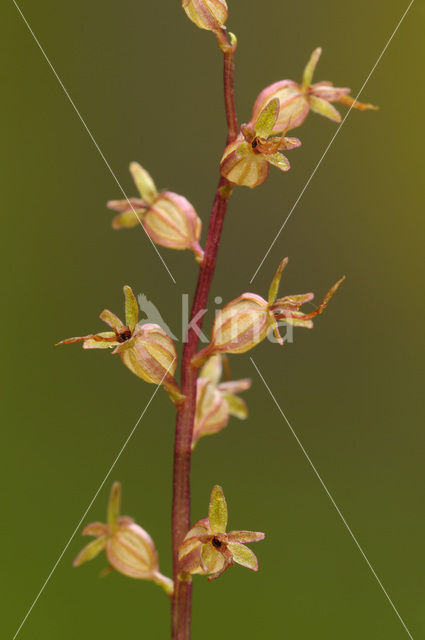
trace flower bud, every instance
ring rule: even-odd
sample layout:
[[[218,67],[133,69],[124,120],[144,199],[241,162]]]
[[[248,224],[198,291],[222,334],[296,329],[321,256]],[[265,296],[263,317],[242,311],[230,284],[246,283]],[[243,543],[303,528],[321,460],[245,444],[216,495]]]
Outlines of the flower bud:
[[[228,17],[228,9],[226,0],[182,0],[182,6],[190,20],[191,20],[200,28],[216,32],[220,30],[224,25]]]
[[[229,420],[229,406],[224,396],[216,386],[209,380],[205,378],[199,378],[197,381],[197,400],[192,445],[193,447],[201,436],[208,435],[216,433],[225,427]]]
[[[190,529],[179,548],[179,567],[181,572],[187,574],[193,574],[210,575],[209,580],[217,578],[235,563],[239,564],[254,571],[258,571],[258,561],[255,555],[246,544],[263,540],[265,533],[245,530],[226,532],[228,516],[227,504],[222,488],[215,484],[211,493],[208,513],[208,517],[200,520]]]
[[[106,551],[109,562],[119,572],[129,577],[143,579],[150,576],[158,570],[158,558],[154,543],[148,533],[141,527],[133,522],[129,524],[119,525],[112,536],[108,540],[106,546]]]
[[[265,88],[256,99],[249,125],[253,125],[269,101],[277,98],[280,104],[278,116],[274,124],[272,133],[276,135],[286,130],[293,129],[301,125],[307,116],[310,110],[324,116],[337,123],[341,122],[341,116],[337,109],[331,103],[338,102],[360,110],[377,109],[375,105],[357,102],[349,95],[350,89],[346,87],[334,87],[332,83],[327,81],[312,83],[313,75],[322,52],[320,47],[314,50],[304,70],[302,82],[299,84],[291,80],[281,80]]]
[[[279,114],[280,104],[278,99],[274,98],[268,102],[261,111],[250,124],[242,124],[241,132],[236,139],[225,148],[220,165],[220,173],[232,183],[251,188],[261,185],[268,177],[270,165],[274,166],[283,172],[290,170],[290,163],[281,151],[298,147],[302,143],[296,138],[286,138],[284,132],[275,137],[271,137],[276,122]]]
[[[173,592],[173,582],[159,572],[158,555],[153,541],[148,533],[131,518],[127,516],[120,516],[121,498],[121,486],[119,482],[115,482],[112,487],[108,504],[108,512],[107,523],[96,522],[88,525],[84,528],[82,535],[91,535],[97,538],[82,549],[73,562],[73,566],[77,567],[97,556],[100,552],[104,550],[111,568],[131,578],[151,580],[161,586],[170,597]],[[109,573],[108,570],[101,574]]]
[[[300,126],[308,114],[309,110],[309,105],[301,88],[297,83],[290,80],[282,80],[271,85],[263,90],[258,96],[254,104],[250,124],[254,123],[257,118],[269,101],[278,98],[280,106],[278,116],[272,130],[272,134],[276,135],[283,132],[289,125],[291,129]]]
[[[338,281],[326,294],[321,303],[311,312],[306,314],[300,311],[300,307],[314,298],[312,293],[292,295],[277,299],[277,293],[283,271],[289,259],[285,258],[279,265],[269,289],[268,301],[253,293],[246,293],[227,304],[222,310],[217,313],[213,326],[211,343],[194,356],[191,362],[193,367],[201,367],[211,355],[222,353],[243,353],[254,347],[266,337],[269,331],[273,330],[278,343],[284,345],[283,340],[279,333],[278,321],[283,320],[289,325],[309,328],[313,327],[312,319],[323,312],[326,308],[329,301],[344,280],[345,276]]]
[[[220,353],[243,353],[254,347],[266,337],[270,327],[268,305],[264,299],[254,293],[246,293],[232,301],[217,313],[212,330],[211,343],[200,352],[192,361],[195,366],[200,366],[210,355]]]
[[[196,408],[192,444],[193,449],[200,437],[217,433],[226,427],[231,415],[243,420],[248,416],[248,409],[246,403],[237,394],[250,388],[251,384],[250,379],[220,381],[222,373],[222,361],[225,356],[213,355],[206,363],[200,372],[197,384]],[[230,371],[227,365],[227,372],[230,377]]]
[[[153,241],[160,245],[179,250],[189,249],[193,251],[197,262],[202,262],[203,256],[203,251],[199,243],[202,228],[202,224],[193,207],[185,197],[171,192],[162,192],[153,205],[140,216],[144,228]]]
[[[202,223],[195,210],[188,200],[184,197],[175,193],[166,191],[159,193],[149,173],[136,162],[131,162],[130,171],[141,197],[117,201],[109,201],[107,206],[111,209],[120,212],[115,217],[112,224],[114,229],[129,228],[142,224],[145,231],[153,241],[162,246],[179,250],[188,249],[194,252],[197,262],[202,262],[203,256],[203,251],[199,243],[202,227]]]
[[[149,323],[142,325],[136,325],[132,338],[116,347],[112,353],[119,353],[123,362],[133,373],[147,382],[155,384],[162,384],[176,404],[181,403],[184,399],[175,380],[174,375],[177,365],[177,354],[175,346],[172,340],[168,335],[159,325]]]

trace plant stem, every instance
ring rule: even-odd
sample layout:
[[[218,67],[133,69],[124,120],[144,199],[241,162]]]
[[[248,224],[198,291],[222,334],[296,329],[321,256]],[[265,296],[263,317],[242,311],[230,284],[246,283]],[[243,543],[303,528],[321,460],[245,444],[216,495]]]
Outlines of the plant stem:
[[[178,410],[175,436],[173,488],[172,526],[173,548],[173,569],[175,589],[172,601],[172,640],[190,640],[192,583],[190,576],[178,574],[178,549],[190,527],[190,481],[191,449],[196,403],[196,391],[197,371],[191,365],[191,361],[197,350],[199,340],[198,333],[193,327],[189,327],[182,357],[181,391],[187,397],[184,403]],[[203,261],[201,265],[192,307],[190,319],[200,330],[215,269],[217,256],[228,200],[231,193],[231,184],[221,176],[216,192],[210,217]],[[234,99],[233,83],[235,40],[230,45],[223,48],[224,58],[224,92],[228,134],[227,143],[231,142],[237,137],[238,127]]]

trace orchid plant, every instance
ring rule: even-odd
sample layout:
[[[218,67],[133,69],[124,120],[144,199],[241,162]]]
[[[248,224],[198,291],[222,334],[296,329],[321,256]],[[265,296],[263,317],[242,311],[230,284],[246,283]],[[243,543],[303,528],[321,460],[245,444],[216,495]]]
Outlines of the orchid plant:
[[[267,300],[255,293],[245,292],[222,308],[216,315],[209,344],[198,352],[199,334],[216,263],[217,254],[229,199],[235,186],[257,187],[266,181],[271,165],[287,173],[291,167],[283,152],[302,146],[299,138],[286,136],[289,131],[301,125],[311,110],[338,123],[342,118],[333,103],[344,104],[361,110],[376,109],[373,105],[360,103],[351,97],[349,88],[338,88],[326,81],[313,83],[313,75],[321,53],[321,48],[315,49],[304,71],[301,84],[288,80],[281,80],[264,89],[255,101],[250,121],[239,128],[235,106],[233,80],[237,37],[225,29],[229,9],[226,0],[182,0],[182,7],[192,22],[215,35],[224,59],[224,97],[227,125],[227,140],[219,166],[220,176],[208,225],[205,247],[200,244],[202,224],[194,208],[184,196],[168,191],[158,191],[148,171],[134,161],[129,166],[140,197],[108,202],[108,207],[117,213],[112,223],[114,229],[130,228],[141,224],[153,242],[172,249],[192,251],[199,269],[198,281],[192,304],[191,321],[182,356],[180,383],[176,379],[177,353],[173,340],[160,325],[140,321],[137,300],[130,286],[124,286],[125,323],[108,309],[99,315],[111,330],[63,340],[59,344],[81,342],[84,349],[113,349],[126,367],[143,381],[164,387],[175,406],[176,414],[173,485],[172,532],[173,578],[160,574],[156,546],[147,532],[130,517],[120,515],[121,486],[117,481],[112,486],[106,523],[95,522],[86,526],[81,534],[95,537],[77,556],[73,566],[79,566],[104,551],[108,562],[107,572],[117,571],[131,578],[148,580],[160,585],[172,602],[172,640],[190,640],[192,580],[194,575],[216,579],[236,563],[255,571],[259,570],[257,558],[247,544],[264,540],[265,533],[242,530],[226,532],[228,515],[224,492],[218,484],[212,488],[207,516],[192,525],[190,509],[190,478],[191,456],[200,438],[221,431],[234,416],[244,420],[248,415],[247,403],[237,394],[250,389],[250,379],[232,380],[226,354],[240,354],[252,349],[272,331],[280,344],[285,343],[279,332],[279,323],[312,329],[314,317],[322,313],[344,279],[337,280],[313,312],[302,312],[301,307],[313,299],[313,293],[278,296],[279,284],[288,259],[282,260],[271,283]]]

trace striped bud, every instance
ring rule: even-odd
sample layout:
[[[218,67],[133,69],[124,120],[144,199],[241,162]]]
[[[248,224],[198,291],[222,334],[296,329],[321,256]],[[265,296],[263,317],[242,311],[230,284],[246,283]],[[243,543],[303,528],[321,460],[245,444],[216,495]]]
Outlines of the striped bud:
[[[137,326],[131,339],[116,347],[112,353],[119,353],[124,364],[136,375],[147,382],[164,386],[173,401],[177,404],[181,403],[184,399],[174,378],[177,365],[177,352],[173,341],[159,325],[149,323]]]
[[[190,20],[192,20],[199,28],[217,32],[223,27],[228,17],[228,9],[226,0],[182,0],[182,6]]]

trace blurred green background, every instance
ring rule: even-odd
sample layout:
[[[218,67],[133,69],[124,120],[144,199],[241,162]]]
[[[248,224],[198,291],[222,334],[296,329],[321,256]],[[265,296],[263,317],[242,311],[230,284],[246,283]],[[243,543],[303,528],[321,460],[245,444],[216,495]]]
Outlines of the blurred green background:
[[[292,168],[286,176],[273,169],[267,184],[253,191],[238,188],[232,197],[211,298],[210,327],[216,295],[227,301],[248,290],[264,295],[280,258],[291,256],[281,287],[282,294],[314,291],[319,297],[344,273],[348,278],[312,332],[296,330],[294,343],[282,349],[266,341],[252,355],[415,638],[425,635],[423,373],[423,299],[416,280],[423,265],[423,84],[420,79],[425,6],[416,1],[361,96],[381,106],[379,113],[352,112],[254,282],[248,282],[334,133],[335,124],[312,114],[298,133],[304,146],[290,153]],[[58,339],[102,329],[98,314],[105,306],[122,314],[122,284],[127,283],[156,303],[169,325],[179,334],[181,293],[193,291],[197,271],[191,254],[160,249],[178,284],[173,284],[141,229],[113,233],[105,200],[122,197],[113,179],[11,1],[1,6],[2,156],[1,184],[3,219],[1,259],[3,312],[1,470],[2,504],[2,637],[11,638],[155,388],[137,379],[107,353],[52,347]],[[212,584],[195,578],[193,638],[398,639],[408,637],[246,355],[231,360],[235,377],[251,376],[250,417],[244,424],[234,419],[224,433],[201,442],[193,461],[193,520],[204,517],[212,484],[221,483],[229,503],[231,528],[261,529],[268,534],[265,542],[254,546],[262,567],[257,575],[237,567]],[[136,159],[150,170],[158,184],[188,196],[206,225],[225,136],[220,57],[213,36],[189,23],[177,0],[39,2],[21,1],[21,8],[128,195],[136,195],[126,167]],[[230,0],[229,28],[239,36],[235,85],[240,121],[248,121],[253,100],[263,87],[281,78],[299,79],[312,49],[319,45],[325,49],[315,77],[358,91],[408,4],[400,0],[359,0],[355,3],[265,0]],[[70,563],[84,542],[78,532],[19,635],[22,639],[112,637],[169,638],[168,603],[157,587],[115,575],[99,580],[104,558],[73,571]],[[123,481],[123,512],[132,515],[155,537],[164,573],[171,569],[170,539],[173,409],[162,390],[156,397],[84,522],[103,520],[111,481]]]

